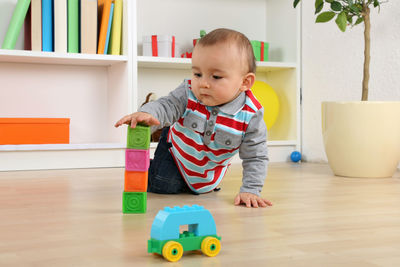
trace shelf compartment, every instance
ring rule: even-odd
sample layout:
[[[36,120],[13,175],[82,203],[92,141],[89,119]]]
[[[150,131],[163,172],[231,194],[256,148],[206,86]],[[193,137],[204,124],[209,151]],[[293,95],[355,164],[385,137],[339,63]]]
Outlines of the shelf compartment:
[[[63,146],[53,147],[55,150],[47,149],[44,144],[40,149],[31,147],[32,150],[17,150],[1,151],[0,156],[0,171],[32,170],[55,169],[88,168],[120,167],[124,167],[125,161],[125,148],[118,148],[119,145],[112,145],[108,148],[106,144],[94,145],[98,148],[82,148],[88,145],[83,144],[76,146],[72,145],[64,147]],[[25,146],[21,149],[26,149],[29,147]]]
[[[0,62],[16,63],[41,64],[57,64],[66,65],[99,66],[112,66],[112,65],[128,61],[128,57],[123,55],[116,56],[114,55],[83,54],[77,53],[70,53],[64,54],[52,52],[44,52],[21,50],[10,50],[0,49]]]

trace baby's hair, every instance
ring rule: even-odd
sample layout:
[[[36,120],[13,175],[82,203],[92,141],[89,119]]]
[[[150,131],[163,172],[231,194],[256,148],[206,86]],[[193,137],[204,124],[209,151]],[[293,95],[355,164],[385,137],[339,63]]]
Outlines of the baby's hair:
[[[255,73],[256,69],[256,62],[253,50],[250,42],[248,38],[243,34],[237,31],[229,29],[224,28],[220,28],[212,31],[207,34],[200,39],[196,44],[197,45],[205,46],[209,46],[228,41],[233,41],[237,46],[241,52],[244,51],[246,56],[248,67],[249,72]]]

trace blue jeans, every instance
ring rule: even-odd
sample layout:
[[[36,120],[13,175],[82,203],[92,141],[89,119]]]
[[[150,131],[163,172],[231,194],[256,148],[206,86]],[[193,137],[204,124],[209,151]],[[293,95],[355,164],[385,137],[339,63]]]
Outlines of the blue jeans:
[[[190,193],[197,194],[190,189],[183,178],[169,150],[172,144],[167,142],[169,127],[163,129],[157,148],[155,152],[154,159],[150,161],[150,165],[148,173],[148,192],[158,193],[163,194],[167,194]]]

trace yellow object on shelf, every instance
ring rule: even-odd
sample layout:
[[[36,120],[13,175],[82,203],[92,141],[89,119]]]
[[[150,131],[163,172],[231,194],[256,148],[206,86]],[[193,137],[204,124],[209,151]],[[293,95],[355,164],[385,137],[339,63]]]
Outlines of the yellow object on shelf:
[[[251,89],[253,93],[257,99],[264,108],[264,120],[267,126],[268,130],[274,125],[277,119],[279,113],[279,109],[280,105],[278,96],[272,87],[266,83],[261,81],[256,81]]]

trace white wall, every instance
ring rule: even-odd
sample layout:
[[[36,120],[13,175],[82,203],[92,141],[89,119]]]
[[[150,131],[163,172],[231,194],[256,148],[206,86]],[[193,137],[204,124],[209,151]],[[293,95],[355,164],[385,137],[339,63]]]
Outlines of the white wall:
[[[326,156],[324,151],[321,130],[321,101],[357,101],[361,99],[361,88],[364,46],[363,41],[363,24],[352,29],[348,28],[344,34],[339,30],[334,21],[326,23],[315,24],[314,5],[315,0],[309,0],[302,3],[302,79],[303,100],[302,131],[303,156],[305,160],[315,162],[326,162]],[[379,14],[377,9],[371,11],[371,76],[369,85],[370,89],[369,100],[391,100],[400,101],[400,0],[390,0],[383,4]]]

